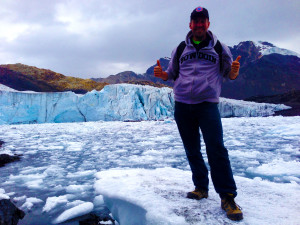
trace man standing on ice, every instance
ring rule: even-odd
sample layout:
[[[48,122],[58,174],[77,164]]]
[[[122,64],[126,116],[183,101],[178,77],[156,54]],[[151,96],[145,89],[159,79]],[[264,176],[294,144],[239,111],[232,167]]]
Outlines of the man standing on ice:
[[[220,195],[221,201],[221,207],[226,211],[228,219],[235,220],[243,220],[243,215],[239,206],[235,203],[234,199],[237,194],[237,189],[233,176],[227,150],[224,145],[223,138],[222,124],[217,104],[218,103],[221,90],[222,78],[226,77],[232,80],[236,79],[239,74],[240,62],[239,64],[240,56],[234,61],[228,47],[218,41],[216,36],[208,29],[210,25],[208,10],[202,7],[197,7],[191,14],[189,27],[191,31],[186,35],[186,40],[173,50],[171,60],[167,70],[163,71],[158,60],[154,72],[155,77],[165,80],[174,80],[175,110],[174,115],[192,172],[192,179],[195,186],[195,190],[187,193],[187,198],[195,199],[199,200],[208,197],[208,190],[209,184],[208,171],[200,151],[200,127],[204,140],[209,164],[211,172],[211,176],[216,192]]]

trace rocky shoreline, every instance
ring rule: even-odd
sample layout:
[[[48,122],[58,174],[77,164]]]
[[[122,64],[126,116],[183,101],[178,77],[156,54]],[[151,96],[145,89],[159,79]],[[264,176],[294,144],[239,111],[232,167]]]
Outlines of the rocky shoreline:
[[[25,212],[16,207],[10,200],[9,197],[0,193],[0,224],[11,225],[17,225],[19,220],[24,218],[25,214]],[[20,160],[20,156],[16,155],[12,156],[7,154],[0,154],[0,167],[6,166],[5,165],[5,164]],[[0,140],[0,149],[4,143],[4,142]]]

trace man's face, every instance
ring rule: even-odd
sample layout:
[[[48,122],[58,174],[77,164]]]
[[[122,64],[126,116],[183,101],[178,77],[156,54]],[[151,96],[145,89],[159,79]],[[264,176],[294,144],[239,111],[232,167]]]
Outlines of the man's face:
[[[190,22],[189,26],[192,31],[193,35],[195,40],[203,40],[205,38],[206,34],[207,31],[210,25],[210,23],[208,19],[203,17],[204,18],[201,17],[194,19]]]

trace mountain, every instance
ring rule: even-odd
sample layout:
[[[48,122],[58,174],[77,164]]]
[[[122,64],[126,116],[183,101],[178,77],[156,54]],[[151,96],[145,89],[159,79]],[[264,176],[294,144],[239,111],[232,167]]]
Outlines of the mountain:
[[[119,73],[115,75],[111,75],[106,78],[92,78],[92,80],[99,82],[104,82],[112,84],[128,82],[133,81],[140,81],[144,80],[143,77],[137,74],[132,71],[125,71],[120,73]]]
[[[268,42],[262,42],[244,41],[230,48],[234,59],[239,55],[242,55],[240,74],[238,78],[234,81],[224,82],[221,95],[223,97],[235,99],[246,99],[255,96],[271,96],[290,92],[300,90],[300,55],[290,50],[279,48]],[[152,86],[161,87],[167,86],[172,87],[174,83],[171,80],[166,82],[153,76],[153,69],[156,65],[150,66],[144,74],[137,74],[131,71],[127,71],[112,75],[106,78],[99,78],[83,79],[65,76],[61,74],[51,71],[21,64],[12,64],[8,65],[0,65],[0,82],[5,85],[18,90],[30,90],[42,92],[49,91],[73,91],[76,93],[85,93],[94,89],[101,90],[105,85],[110,84],[124,83],[148,85]],[[170,58],[161,58],[160,62],[165,71],[169,65]]]
[[[115,75],[111,75],[106,78],[90,78],[93,80],[99,82],[105,82],[111,84],[123,83],[140,84],[144,82],[148,82],[148,85],[159,87],[164,86],[172,87],[174,82],[170,81],[162,81],[161,79],[154,77],[153,73],[154,67],[157,65],[154,65],[147,69],[146,73],[142,74],[137,74],[131,71],[127,71],[119,73]],[[166,70],[168,66],[170,59],[171,58],[160,58],[160,62],[163,69],[164,70]]]
[[[286,93],[293,90],[300,90],[300,59],[298,54],[287,50],[278,48],[267,42],[261,42],[258,44],[254,42],[249,41],[245,42],[241,42],[238,46],[230,47],[234,60],[239,55],[243,56],[240,61],[241,63],[240,75],[235,81],[229,82],[225,82],[223,86],[221,96],[229,98],[242,99],[248,98],[254,96],[266,96]]]
[[[76,93],[82,94],[95,89],[100,91],[108,83],[102,83],[94,81],[90,79],[84,79],[66,76],[46,69],[43,69],[18,63],[16,64],[0,65],[0,83],[19,91],[29,90],[33,91],[42,92],[51,92],[72,91]]]
[[[233,47],[229,47],[232,53],[234,59],[239,55],[243,56],[240,61],[241,63],[240,76],[234,81],[224,82],[221,95],[223,97],[237,99],[244,99],[255,96],[268,96],[287,93],[290,91],[300,90],[300,55],[295,52],[285,49],[279,48],[268,42],[262,42],[244,41]],[[172,87],[174,82],[170,81],[165,82],[153,76],[153,70],[156,65],[152,65],[144,74],[140,75],[131,72],[132,76],[129,76],[128,72],[120,73],[101,80],[110,83],[118,83],[118,79],[123,81],[121,82],[146,80],[157,84],[160,83]],[[164,71],[167,67],[170,60],[169,58],[161,58],[160,62]]]
[[[37,80],[34,77],[25,75],[23,73],[11,70],[7,68],[0,66],[0,83],[12,88],[16,90],[22,91],[29,90],[39,92],[51,92],[58,91],[56,88],[50,85],[43,81]]]

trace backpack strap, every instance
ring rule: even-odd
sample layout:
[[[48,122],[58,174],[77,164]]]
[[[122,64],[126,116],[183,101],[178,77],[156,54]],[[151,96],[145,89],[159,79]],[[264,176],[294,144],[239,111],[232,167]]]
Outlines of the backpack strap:
[[[186,45],[185,41],[182,41],[178,46],[176,50],[176,61],[177,69],[176,74],[174,78],[174,82],[179,76],[179,65],[180,67],[179,62],[180,58],[186,46]]]
[[[217,42],[215,46],[214,45],[214,50],[215,50],[219,57],[220,72],[223,72],[223,61],[222,57],[223,59],[222,55],[223,49],[221,44],[219,40],[217,40]]]

